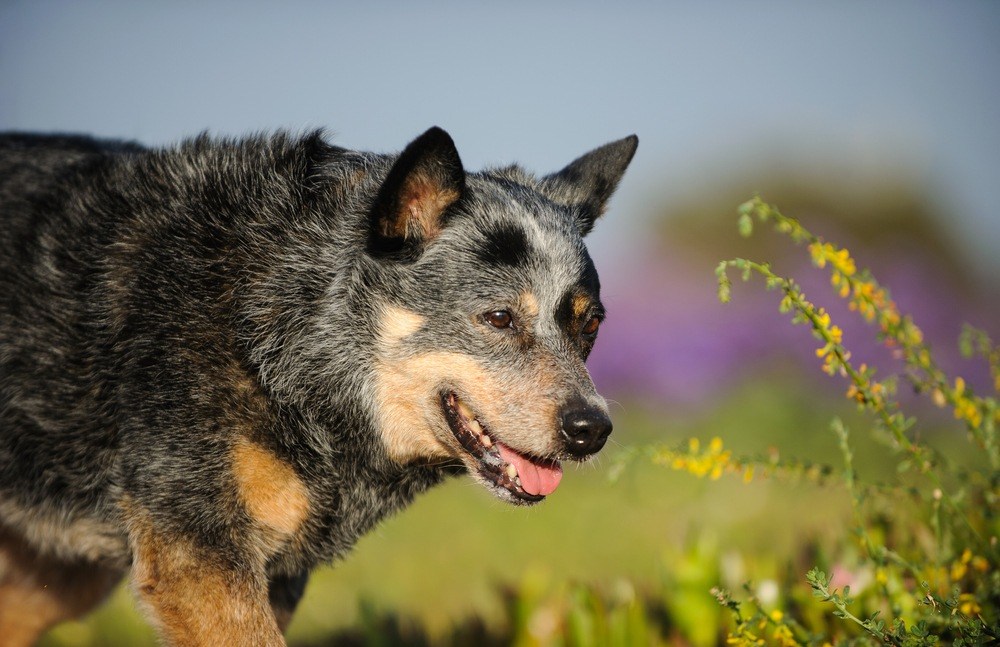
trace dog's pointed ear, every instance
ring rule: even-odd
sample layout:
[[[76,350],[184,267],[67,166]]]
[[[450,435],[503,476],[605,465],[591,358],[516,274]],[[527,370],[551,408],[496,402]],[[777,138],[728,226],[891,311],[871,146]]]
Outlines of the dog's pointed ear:
[[[590,232],[597,218],[603,215],[608,201],[616,189],[638,146],[638,136],[632,135],[595,149],[576,159],[563,169],[542,179],[540,189],[542,193],[555,202],[566,205],[576,207],[581,234],[585,235]]]
[[[424,247],[437,236],[444,224],[446,210],[462,197],[465,187],[465,172],[452,138],[442,128],[432,127],[409,144],[395,161],[378,193],[370,215],[369,251],[377,255],[392,255],[411,258],[420,254]]]

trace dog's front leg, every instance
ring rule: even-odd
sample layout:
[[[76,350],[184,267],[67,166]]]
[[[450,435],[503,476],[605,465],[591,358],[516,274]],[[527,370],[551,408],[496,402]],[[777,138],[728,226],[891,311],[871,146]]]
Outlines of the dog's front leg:
[[[295,610],[304,593],[308,578],[308,572],[303,572],[293,576],[274,576],[269,583],[269,599],[276,620],[280,630],[284,633],[290,623]]]
[[[261,563],[250,555],[217,554],[185,538],[159,531],[150,524],[133,524],[130,533],[133,551],[132,581],[136,594],[150,615],[168,644],[176,646],[194,646],[217,647],[223,645],[235,645],[251,647],[272,647],[285,645],[268,598],[268,582]]]

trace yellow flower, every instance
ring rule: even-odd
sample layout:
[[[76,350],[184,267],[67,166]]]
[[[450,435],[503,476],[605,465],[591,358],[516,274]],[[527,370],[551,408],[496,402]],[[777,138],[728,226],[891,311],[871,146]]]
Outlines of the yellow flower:
[[[856,272],[856,266],[854,261],[850,256],[849,252],[845,249],[842,249],[832,254],[831,262],[838,270],[846,276],[853,276]],[[834,247],[830,246],[830,250],[832,251]]]
[[[976,428],[980,427],[982,423],[982,415],[976,404],[969,399],[964,397],[960,397],[954,409],[954,415],[956,419],[964,419],[971,427]]]
[[[958,610],[964,615],[968,617],[976,617],[981,611],[981,607],[973,594],[966,593],[959,596],[959,603]]]
[[[920,329],[907,318],[901,334],[903,343],[908,346],[915,346],[920,345],[923,341],[923,335]]]
[[[821,308],[817,312],[817,320],[816,325],[825,331],[829,327],[831,320],[829,314]]]
[[[819,242],[809,244],[808,249],[811,255],[813,262],[817,267],[821,268],[825,267],[826,261],[826,256],[824,248]]]
[[[850,256],[849,250],[843,249],[838,250],[831,243],[821,243],[817,241],[809,245],[808,249],[811,255],[814,264],[820,268],[825,268],[827,261],[832,265],[835,271],[847,277],[852,276],[856,273],[856,266],[854,261]]]
[[[855,384],[851,384],[848,388],[845,396],[849,399],[854,399],[860,402],[864,402],[864,397],[859,391]]]
[[[951,580],[956,581],[962,579],[967,572],[968,566],[973,559],[973,555],[970,549],[965,549],[961,557],[952,564],[951,573]]]
[[[795,639],[790,628],[786,625],[779,625],[774,632],[774,637],[782,647],[796,647],[800,644]]]
[[[700,441],[696,438],[689,438],[688,443],[688,455],[678,455],[673,452],[666,454],[662,462],[667,462],[667,458],[672,469],[686,471],[698,477],[708,477],[714,480],[720,478],[725,471],[733,465],[731,458],[731,452],[724,450],[721,438],[716,437],[711,440],[708,447],[704,452],[700,452],[701,446]]]

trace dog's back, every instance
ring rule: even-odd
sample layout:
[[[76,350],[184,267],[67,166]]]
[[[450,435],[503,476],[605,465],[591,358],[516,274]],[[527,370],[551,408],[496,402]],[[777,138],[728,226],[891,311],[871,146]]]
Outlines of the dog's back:
[[[0,216],[4,234],[0,239],[0,420],[0,508],[4,521],[51,518],[53,523],[75,521],[84,511],[91,520],[109,512],[103,496],[110,488],[112,426],[101,403],[102,394],[95,393],[94,318],[92,296],[102,224],[99,212],[84,218],[79,202],[87,194],[78,190],[113,162],[114,157],[138,147],[77,137],[10,135],[0,138]],[[62,533],[52,532],[50,540],[59,552],[70,547],[60,546]]]
[[[108,495],[114,488],[114,430],[94,386],[93,346],[85,341],[92,318],[88,308],[88,284],[93,281],[93,246],[88,244],[99,227],[96,222],[76,217],[70,203],[81,198],[75,188],[85,184],[120,154],[138,150],[134,145],[108,144],[82,137],[8,135],[0,137],[0,320],[0,552],[0,619],[6,645],[29,644],[37,633],[56,620],[82,612],[101,599],[119,578],[127,562],[126,536],[113,520],[116,512]],[[24,600],[35,600],[29,610]]]

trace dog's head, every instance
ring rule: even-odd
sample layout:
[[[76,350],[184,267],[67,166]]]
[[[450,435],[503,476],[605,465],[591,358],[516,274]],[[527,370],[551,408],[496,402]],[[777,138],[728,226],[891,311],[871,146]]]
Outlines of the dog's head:
[[[516,503],[533,503],[552,492],[561,480],[560,460],[585,460],[602,448],[612,428],[606,404],[595,390],[584,363],[595,342],[604,315],[597,274],[583,242],[608,201],[637,148],[637,137],[629,137],[593,150],[552,175],[538,179],[515,167],[466,174],[450,136],[434,127],[412,142],[394,162],[371,209],[368,253],[377,263],[392,266],[393,283],[378,314],[376,411],[382,439],[391,458],[403,464],[461,460],[470,474],[501,498]]]

